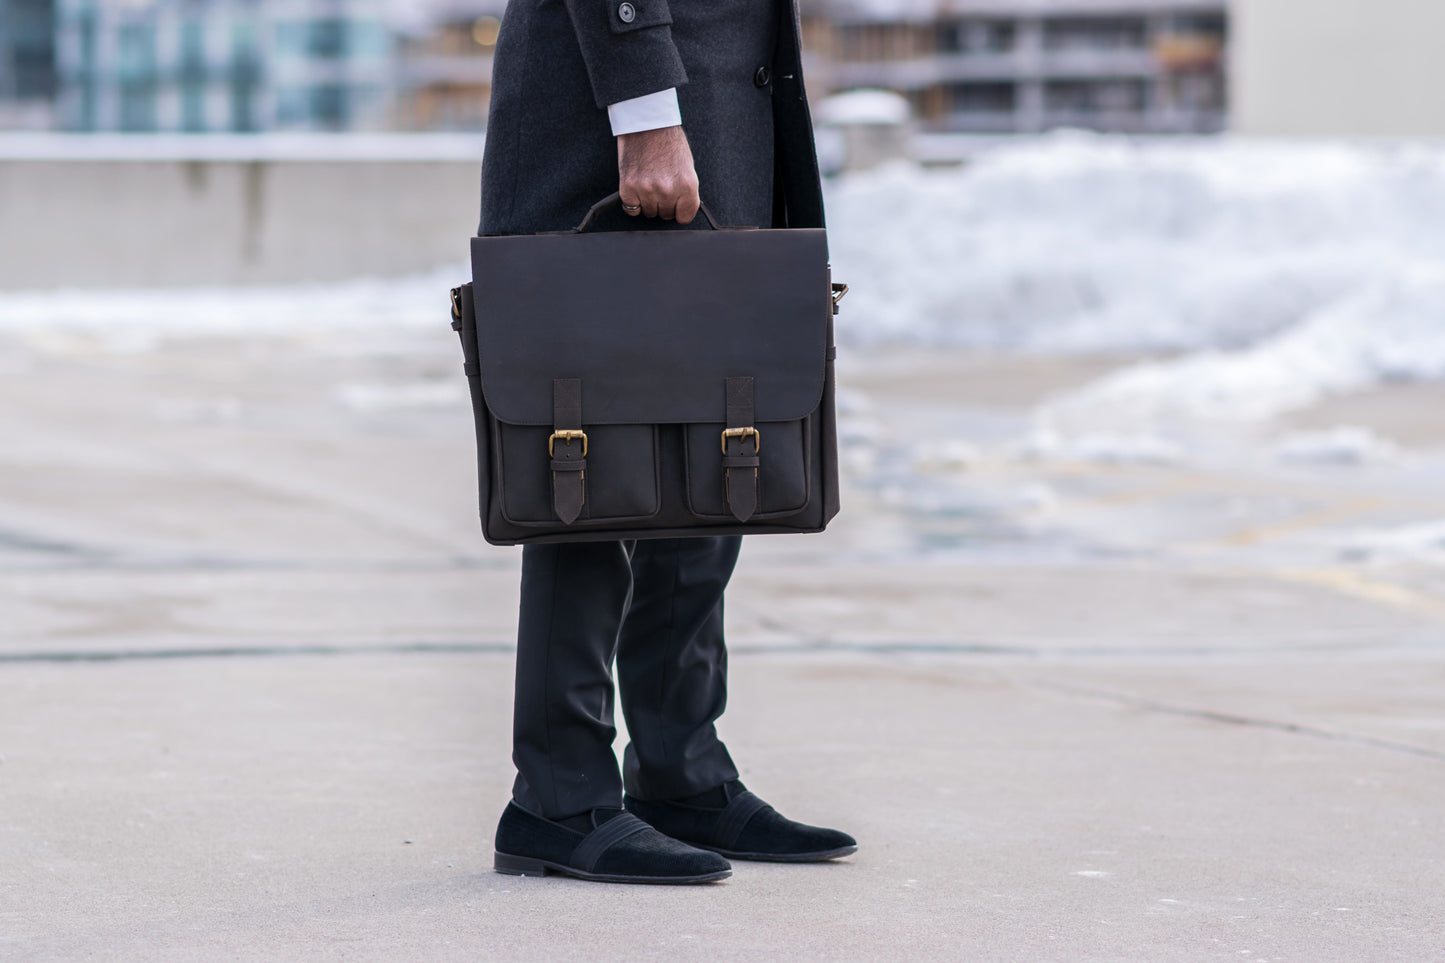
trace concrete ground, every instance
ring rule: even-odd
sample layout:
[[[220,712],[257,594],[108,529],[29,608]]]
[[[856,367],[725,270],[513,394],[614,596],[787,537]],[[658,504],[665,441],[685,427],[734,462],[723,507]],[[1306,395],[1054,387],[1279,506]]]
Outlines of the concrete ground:
[[[170,341],[139,350],[77,338],[9,338],[0,353],[0,959],[572,959],[1445,960],[1445,575],[1428,561],[1350,554],[1349,531],[1445,517],[1438,472],[1442,432],[1419,388],[1332,401],[1280,428],[1365,424],[1412,447],[1398,463],[1344,469],[1241,462],[1097,461],[1060,453],[1001,455],[1040,399],[1085,383],[1116,363],[891,352],[845,366],[848,511],[826,536],[750,539],[729,600],[733,697],[721,728],[751,787],[793,816],[850,830],[861,840],[857,856],[826,866],[736,865],[733,879],[704,888],[637,888],[491,874],[491,830],[509,791],[508,731],[517,552],[485,547],[474,525],[469,418],[447,331],[431,336]],[[940,435],[979,440],[978,453],[934,446]]]

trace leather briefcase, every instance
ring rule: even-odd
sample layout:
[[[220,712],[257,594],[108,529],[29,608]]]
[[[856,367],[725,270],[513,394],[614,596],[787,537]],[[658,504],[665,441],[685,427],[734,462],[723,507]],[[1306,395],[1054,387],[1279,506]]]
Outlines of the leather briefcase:
[[[620,201],[615,193],[596,204],[575,230],[550,234],[473,237],[471,244],[473,282],[452,290],[453,326],[461,334],[476,423],[481,521],[486,540],[498,545],[636,538],[822,531],[839,509],[834,393],[833,315],[846,286],[832,284],[823,229],[720,228],[702,211],[712,229],[586,232],[597,213]]]

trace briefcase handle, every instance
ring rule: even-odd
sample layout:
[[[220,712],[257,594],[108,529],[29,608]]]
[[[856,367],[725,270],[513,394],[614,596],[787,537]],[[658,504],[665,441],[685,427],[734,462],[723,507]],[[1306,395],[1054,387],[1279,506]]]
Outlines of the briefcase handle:
[[[595,217],[601,212],[611,206],[621,204],[620,192],[614,192],[599,201],[591,207],[577,227],[573,230],[577,233],[582,233],[588,228]],[[700,202],[700,211],[706,219],[711,228],[715,230],[723,229],[718,224],[704,204]]]

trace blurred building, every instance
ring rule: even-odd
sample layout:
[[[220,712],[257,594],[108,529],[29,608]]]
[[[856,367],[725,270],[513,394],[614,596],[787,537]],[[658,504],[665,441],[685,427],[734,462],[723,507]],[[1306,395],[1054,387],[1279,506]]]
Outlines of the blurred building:
[[[877,86],[905,93],[925,127],[936,130],[995,133],[1040,131],[1063,125],[1124,132],[1211,132],[1224,128],[1226,115],[1225,47],[1227,30],[1226,0],[814,0],[805,6],[811,89],[820,92]]]
[[[396,86],[397,92],[397,126],[402,130],[465,131],[485,128],[491,91],[492,56],[498,36],[505,0],[436,0],[412,16],[411,22],[398,25]]]
[[[54,0],[0,0],[0,128],[48,128],[53,122],[52,103],[55,91]]]
[[[1236,39],[1231,44],[1232,128],[1246,134],[1326,136],[1445,136],[1445,3],[1440,0],[1231,0],[1231,21]]]
[[[376,130],[390,126],[392,106],[393,47],[386,0],[55,0],[59,127],[83,131],[141,131]]]

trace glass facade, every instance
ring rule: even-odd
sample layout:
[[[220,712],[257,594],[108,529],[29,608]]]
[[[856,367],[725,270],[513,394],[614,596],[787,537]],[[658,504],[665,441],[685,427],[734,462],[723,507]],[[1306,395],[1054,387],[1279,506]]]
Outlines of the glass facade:
[[[192,15],[181,23],[178,85],[179,89],[181,120],[181,129],[187,132],[205,132],[209,126],[206,114],[206,93],[208,81],[208,68],[205,44],[205,23]]]
[[[120,130],[130,132],[151,131],[156,129],[156,40],[154,24],[137,22],[124,24],[119,32],[117,67],[120,103]]]
[[[325,3],[303,3],[298,0],[149,0],[145,2],[99,2],[95,0],[55,0],[55,34],[59,52],[59,126],[76,130],[165,131],[371,130],[391,127],[395,79],[393,34],[388,26],[391,0],[329,0]]]
[[[0,99],[29,101],[47,99],[54,94],[56,74],[53,30],[54,0],[0,0]]]

